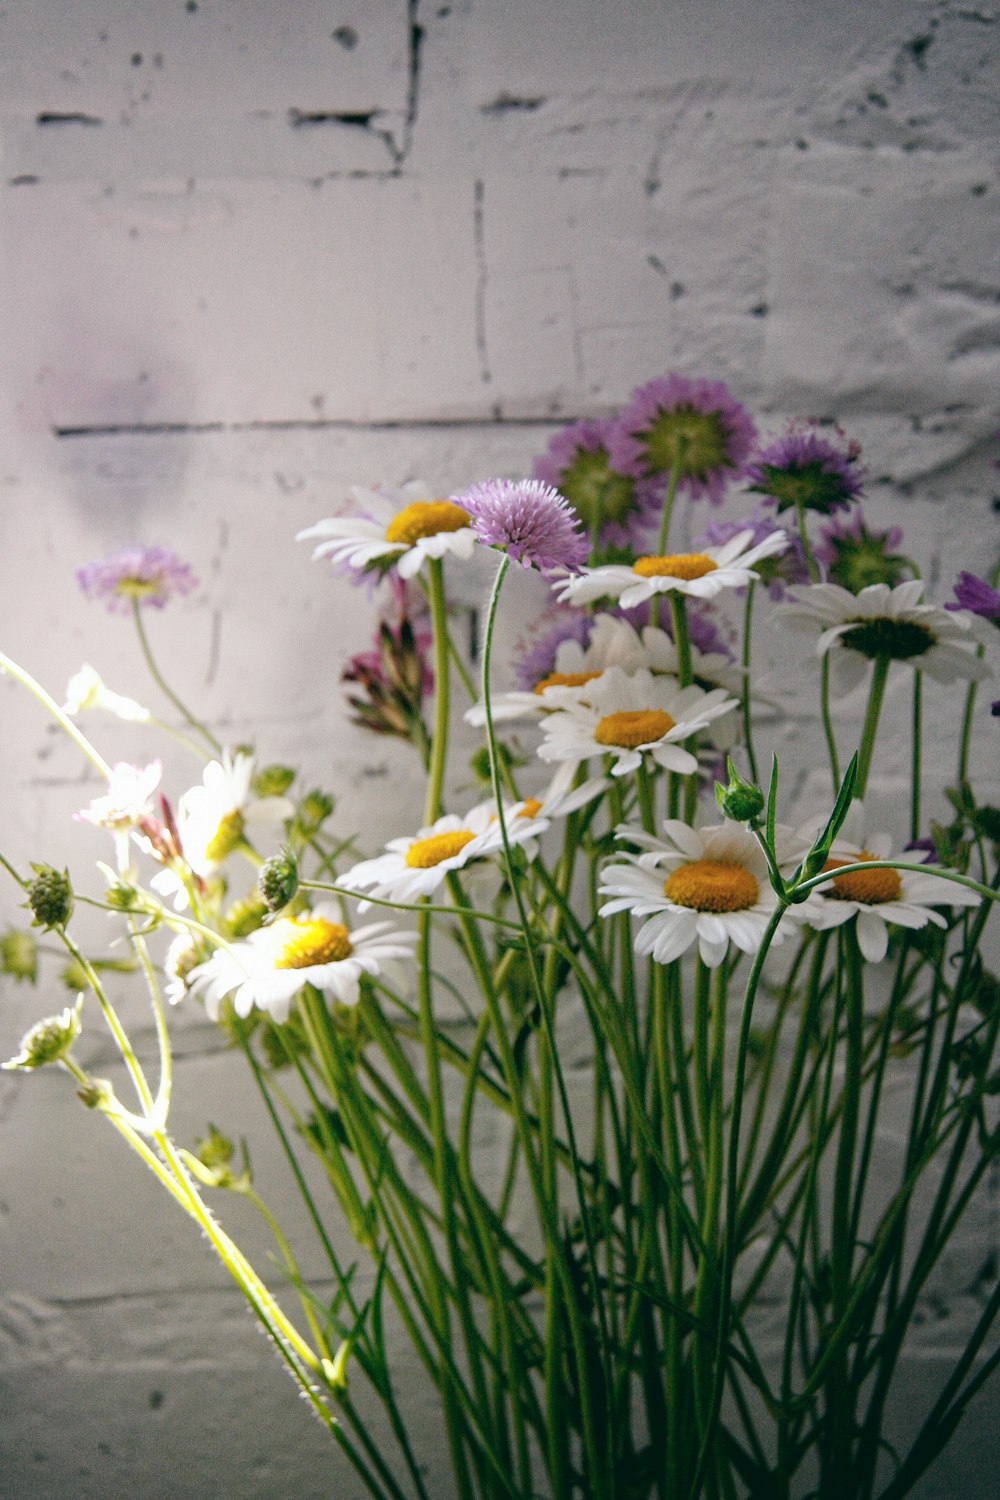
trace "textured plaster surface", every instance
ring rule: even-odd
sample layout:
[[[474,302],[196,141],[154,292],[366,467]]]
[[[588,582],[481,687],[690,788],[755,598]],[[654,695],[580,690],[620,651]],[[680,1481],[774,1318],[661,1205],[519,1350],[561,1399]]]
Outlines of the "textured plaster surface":
[[[198,592],[149,624],[163,666],[231,744],[253,736],[264,760],[293,760],[339,795],[341,819],[376,845],[412,819],[415,789],[406,754],[346,724],[337,678],[347,656],[367,645],[371,623],[355,596],[311,565],[294,532],[344,503],[351,485],[425,477],[446,493],[493,473],[522,474],[563,419],[610,414],[639,382],[672,369],[727,381],[768,427],[792,413],[837,417],[864,445],[874,522],[901,525],[938,601],[961,566],[987,570],[1000,545],[996,508],[1000,295],[997,243],[1000,9],[943,0],[628,0],[352,0],[254,0],[25,0],[0,6],[0,527],[2,647],[59,695],[69,674],[88,659],[119,692],[149,695],[130,629],[79,598],[72,569],[131,540],[173,545],[200,575]],[[356,1482],[306,1415],[207,1248],[60,1077],[0,1077],[0,1488],[1,1500],[270,1500],[361,1497]],[[70,821],[98,784],[11,681],[0,681],[4,854],[18,867],[44,857],[80,870],[107,853],[98,834]],[[992,1285],[1000,1243],[995,1181],[987,1183],[920,1318],[892,1420],[903,1435]],[[292,1222],[294,1212],[250,1082],[197,1014],[178,1012],[177,1136],[189,1140],[210,1120],[251,1139],[261,1189]],[[763,731],[792,798],[827,794],[801,730],[812,714],[807,645],[762,630],[760,661],[802,694]],[[1000,1455],[989,1393],[919,1493],[926,1500],[989,1494]],[[0,1055],[9,1056],[28,1023],[64,1001],[6,983],[0,993]],[[398,1375],[418,1414],[434,1500],[449,1500],[428,1393],[403,1356]],[[956,699],[930,685],[928,785],[948,774]],[[902,748],[881,761],[869,801],[893,822],[905,770]],[[905,1073],[887,1102],[880,1150],[895,1161],[908,1098]],[[143,759],[144,733],[103,724],[94,734],[113,759]],[[224,1201],[227,1223],[264,1265],[269,1244],[242,1204]],[[518,578],[503,629],[508,646],[539,595]],[[151,1040],[141,1000],[122,986],[121,1009],[144,1047]],[[190,760],[168,749],[165,782],[176,792],[191,780]],[[996,776],[996,742],[984,720],[975,774]],[[95,1027],[81,1045],[89,1066],[115,1075]],[[840,710],[844,739],[858,732],[864,705],[855,695]],[[885,713],[906,716],[905,684],[892,681]],[[469,612],[482,603],[482,573],[460,585]],[[0,922],[22,918],[8,888]]]

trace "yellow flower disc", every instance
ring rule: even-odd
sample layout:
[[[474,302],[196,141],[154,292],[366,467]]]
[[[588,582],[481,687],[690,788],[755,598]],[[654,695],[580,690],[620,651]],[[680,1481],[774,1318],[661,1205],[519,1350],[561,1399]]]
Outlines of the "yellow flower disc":
[[[602,717],[595,728],[595,738],[599,744],[624,748],[634,748],[657,741],[675,727],[675,720],[665,711],[649,709],[637,711],[621,711]]]
[[[899,872],[893,869],[877,869],[869,871],[857,871],[834,878],[831,889],[823,888],[826,894],[835,899],[855,901],[867,905],[874,905],[901,899],[902,885]],[[824,867],[824,872],[828,872],[844,865],[874,860],[878,857],[866,850],[862,850],[858,855],[849,859],[829,859]]]
[[[406,853],[405,862],[408,867],[422,869],[431,868],[458,854],[475,836],[470,830],[461,829],[430,836],[412,843]]]
[[[543,804],[536,798],[526,798],[523,804],[517,815],[519,817],[529,819],[537,817]]]
[[[678,905],[699,911],[714,912],[734,912],[753,907],[758,900],[759,888],[756,879],[744,866],[734,861],[703,859],[679,866],[664,882],[664,895]]]
[[[537,682],[532,690],[537,694],[542,694],[547,688],[559,686],[574,687],[582,686],[600,676],[599,672],[564,673],[556,672],[551,672]]]
[[[386,540],[392,543],[401,543],[412,547],[419,539],[443,533],[454,532],[468,526],[470,518],[464,509],[450,501],[417,501],[407,506],[392,519],[386,530]]]
[[[704,554],[692,554],[662,555],[649,555],[638,558],[633,565],[633,571],[641,577],[671,577],[686,581],[698,579],[717,569],[718,564]]]
[[[272,924],[266,931],[277,946],[277,955],[274,961],[277,969],[301,969],[343,960],[350,956],[353,950],[347,927],[315,916],[297,919],[282,919]]]
[[[240,811],[236,808],[222,818],[215,833],[205,849],[206,858],[213,864],[221,864],[241,841],[244,831],[244,820]]]

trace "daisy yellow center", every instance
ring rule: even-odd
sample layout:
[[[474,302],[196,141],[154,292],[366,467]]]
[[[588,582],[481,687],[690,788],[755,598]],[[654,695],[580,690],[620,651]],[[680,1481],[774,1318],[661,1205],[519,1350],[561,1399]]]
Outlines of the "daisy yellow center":
[[[213,864],[222,863],[241,841],[244,831],[244,819],[239,809],[234,809],[221,819],[216,831],[205,850],[206,858]]]
[[[874,905],[901,899],[902,892],[901,879],[898,870],[881,868],[868,871],[856,871],[834,878],[829,894],[835,899],[856,901],[866,905]],[[849,860],[841,859],[829,859],[824,867],[824,872],[828,872],[847,864],[872,861],[877,856],[863,849],[858,855]]]
[[[417,501],[407,506],[392,519],[386,530],[386,541],[412,546],[421,539],[442,533],[455,532],[469,525],[469,517],[466,511],[452,501]]]
[[[536,798],[526,798],[522,806],[517,815],[519,817],[529,819],[537,817],[543,804]]]
[[[664,895],[678,905],[695,910],[714,913],[740,911],[754,906],[758,900],[759,888],[756,879],[745,867],[735,861],[703,859],[682,865],[672,872],[664,884]]]
[[[476,836],[466,828],[433,835],[414,841],[407,850],[405,862],[408,867],[420,869],[428,869],[456,856]]]
[[[269,931],[277,946],[277,953],[274,962],[276,969],[302,969],[344,960],[349,957],[353,950],[346,926],[318,917],[297,920],[283,919],[273,924]]]
[[[675,720],[663,710],[646,709],[635,711],[621,711],[602,717],[595,728],[595,738],[599,744],[624,748],[634,748],[659,740],[675,727]]]
[[[703,553],[660,555],[648,555],[638,558],[633,565],[633,571],[641,577],[671,577],[686,581],[696,580],[717,569],[718,564]]]
[[[536,694],[542,694],[547,688],[560,686],[571,687],[580,687],[601,675],[597,672],[563,673],[553,671],[548,674],[536,683],[533,690]]]

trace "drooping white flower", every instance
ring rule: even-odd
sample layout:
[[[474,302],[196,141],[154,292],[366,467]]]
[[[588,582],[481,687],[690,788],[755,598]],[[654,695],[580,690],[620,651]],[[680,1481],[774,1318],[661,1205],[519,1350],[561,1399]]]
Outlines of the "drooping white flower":
[[[564,580],[557,586],[557,595],[561,601],[583,606],[605,596],[616,599],[623,608],[632,608],[658,595],[674,591],[699,598],[713,598],[727,588],[743,588],[757,577],[753,570],[754,563],[784,550],[789,543],[784,530],[775,531],[753,546],[753,531],[747,530],[739,533],[720,547],[709,546],[699,553],[639,557],[632,566],[612,565],[584,570],[579,574]]]
[[[320,903],[310,911],[277,920],[251,933],[245,941],[233,943],[187,974],[187,992],[203,998],[209,1018],[217,1020],[222,1000],[231,993],[236,1014],[245,1018],[254,1007],[267,1012],[278,1024],[286,1022],[293,999],[307,983],[332,1000],[349,1006],[358,1002],[360,976],[393,972],[393,962],[411,957],[416,935],[394,929],[390,922],[378,922],[350,931],[338,920],[339,908],[333,903]]]
[[[991,674],[988,664],[975,655],[974,647],[984,638],[983,623],[965,611],[952,612],[922,602],[923,581],[909,580],[893,587],[884,583],[871,584],[855,594],[833,583],[792,587],[787,592],[793,603],[778,606],[776,614],[794,625],[821,630],[815,647],[818,657],[829,652],[836,667],[836,683],[843,691],[864,679],[869,663],[880,656],[906,664],[946,683],[957,676],[976,681]]]
[[[85,664],[71,678],[67,685],[63,711],[71,716],[92,708],[104,709],[124,721],[147,722],[151,719],[150,711],[134,700],[116,693],[106,687],[97,671],[90,664]]]
[[[414,578],[428,558],[439,559],[449,554],[468,560],[478,544],[468,516],[453,500],[435,498],[429,487],[422,481],[412,481],[397,489],[365,490],[355,486],[352,491],[359,513],[325,519],[298,533],[297,540],[318,540],[312,559],[326,558],[333,564],[360,572],[375,565],[394,565],[402,578]]]

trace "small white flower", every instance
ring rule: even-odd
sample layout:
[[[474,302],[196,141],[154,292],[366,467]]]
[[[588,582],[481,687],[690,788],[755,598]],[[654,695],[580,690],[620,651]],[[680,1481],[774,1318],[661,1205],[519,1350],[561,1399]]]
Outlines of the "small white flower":
[[[361,974],[376,975],[388,972],[395,978],[394,961],[411,957],[416,935],[395,930],[389,922],[378,922],[350,931],[336,919],[340,911],[334,903],[319,903],[316,907],[293,918],[281,918],[251,933],[245,941],[233,943],[187,974],[188,993],[203,997],[208,1016],[215,1021],[224,997],[233,993],[236,1014],[246,1018],[254,1006],[269,1013],[279,1025],[287,1020],[293,998],[308,983],[332,1000],[347,1005],[357,1004]]]
[[[720,965],[731,943],[746,953],[756,952],[778,900],[769,883],[765,859],[754,837],[739,825],[728,823],[696,831],[677,819],[664,823],[665,842],[637,830],[620,829],[619,836],[638,846],[643,853],[624,855],[628,863],[607,865],[601,875],[600,894],[612,898],[599,909],[602,917],[625,911],[647,919],[639,929],[634,950],[666,965],[696,943],[703,962],[711,969]],[[784,938],[781,926],[773,936],[776,943]]]
[[[831,583],[792,587],[787,592],[793,603],[779,606],[776,613],[794,625],[821,629],[815,650],[818,657],[832,651],[838,687],[844,691],[864,679],[869,662],[881,655],[919,669],[946,683],[958,676],[975,680],[991,675],[989,666],[974,654],[974,649],[990,628],[966,611],[948,611],[922,602],[923,581],[909,580],[892,588],[886,583],[871,584],[856,594]]]
[[[201,879],[210,875],[255,828],[275,827],[294,814],[294,804],[284,797],[255,798],[250,794],[255,765],[253,757],[243,752],[224,750],[220,761],[209,762],[204,769],[202,784],[190,789],[182,795],[178,806],[176,822],[185,864]],[[183,877],[172,868],[158,871],[149,884],[164,897],[173,899],[176,910],[183,910],[189,902]]]
[[[639,557],[632,566],[612,565],[585,570],[562,581],[556,589],[559,600],[576,605],[585,605],[603,597],[616,598],[622,608],[632,608],[658,595],[672,591],[703,598],[712,598],[727,588],[742,588],[758,577],[752,567],[757,561],[785,550],[789,542],[784,530],[777,530],[752,546],[753,532],[745,529],[720,547],[709,546],[699,553]]]
[[[297,540],[319,539],[312,559],[326,558],[332,563],[360,571],[374,565],[394,564],[402,578],[414,577],[427,558],[439,559],[448,554],[467,560],[475,549],[478,541],[465,512],[454,501],[437,499],[423,481],[412,481],[397,489],[366,490],[356,487],[351,490],[362,514],[325,519],[297,534]]]
[[[979,905],[979,896],[968,888],[934,874],[932,867],[920,872],[888,869],[861,870],[838,877],[834,871],[845,865],[893,858],[891,835],[879,832],[860,833],[865,818],[862,805],[855,802],[832,848],[827,867],[831,872],[830,883],[816,888],[800,909],[800,920],[817,930],[829,930],[856,918],[856,933],[861,954],[868,962],[879,963],[888,950],[888,924],[917,930],[930,923],[945,928],[948,921],[937,907]]]
[[[142,768],[126,763],[118,763],[111,768],[106,794],[93,800],[86,808],[74,815],[77,819],[105,828],[115,833],[124,833],[133,828],[153,811],[151,799],[162,777],[162,763],[158,760]]]
[[[613,756],[612,775],[621,776],[639,768],[645,755],[666,769],[686,774],[697,770],[697,759],[680,744],[736,705],[721,688],[707,692],[694,685],[681,689],[675,678],[654,675],[646,669],[628,674],[613,666],[588,686],[588,701],[572,703],[548,716],[543,723],[544,738],[537,754],[545,761],[564,761],[578,764],[595,756]]]
[[[433,894],[444,882],[448,874],[492,857],[504,846],[493,802],[483,802],[463,816],[447,814],[416,833],[391,840],[382,855],[363,861],[339,878],[338,883],[351,890],[365,890],[375,897],[402,902],[413,902]],[[528,804],[522,803],[511,809],[511,816],[505,820],[509,843],[523,846],[546,829],[548,822],[540,816],[517,817],[518,810]],[[369,903],[361,901],[358,910],[364,910]]]
[[[147,722],[151,719],[150,711],[134,700],[116,693],[107,688],[94,668],[87,663],[68,681],[63,711],[71,716],[92,708],[105,709],[124,721]]]

